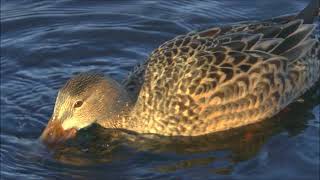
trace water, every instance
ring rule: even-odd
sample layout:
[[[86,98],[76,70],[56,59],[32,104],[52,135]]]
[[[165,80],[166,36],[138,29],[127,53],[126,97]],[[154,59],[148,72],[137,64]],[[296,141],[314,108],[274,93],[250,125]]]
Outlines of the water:
[[[176,36],[190,31],[203,29],[220,23],[224,24],[250,20],[259,20],[299,11],[305,6],[308,0],[285,0],[253,1],[249,0],[181,1],[86,1],[63,0],[56,1],[16,0],[1,0],[1,179],[153,179],[297,179],[319,179],[319,158],[320,96],[319,85],[304,96],[303,101],[295,102],[277,116],[267,121],[228,132],[215,134],[197,138],[175,139],[136,135],[128,132],[108,131],[93,127],[81,132],[76,140],[65,146],[58,147],[54,150],[45,147],[39,142],[38,138],[50,117],[57,91],[67,79],[77,72],[92,70],[103,72],[121,81],[135,64],[146,59],[149,53],[163,42]]]

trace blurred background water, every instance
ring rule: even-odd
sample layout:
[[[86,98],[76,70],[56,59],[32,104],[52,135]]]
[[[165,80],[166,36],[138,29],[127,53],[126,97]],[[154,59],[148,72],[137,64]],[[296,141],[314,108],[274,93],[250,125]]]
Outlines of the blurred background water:
[[[267,121],[227,132],[194,138],[166,138],[136,135],[128,132],[107,131],[94,126],[80,133],[76,141],[52,151],[37,141],[51,114],[58,89],[75,73],[92,70],[103,72],[120,81],[124,78],[134,65],[145,60],[151,51],[167,40],[190,31],[203,29],[220,24],[233,23],[240,21],[259,20],[297,12],[307,4],[309,0],[236,0],[189,0],[158,1],[154,0],[89,1],[63,0],[50,1],[46,0],[1,0],[1,175],[1,179],[209,179],[267,179],[288,179],[292,180],[319,179],[320,86],[318,85],[304,95],[303,99],[290,105],[287,109],[275,117]]]

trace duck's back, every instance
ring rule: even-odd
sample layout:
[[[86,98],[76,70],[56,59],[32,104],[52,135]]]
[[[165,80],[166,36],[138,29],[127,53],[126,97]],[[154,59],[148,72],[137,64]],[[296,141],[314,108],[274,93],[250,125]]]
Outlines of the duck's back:
[[[292,18],[252,23],[246,23],[230,26],[214,28],[204,31],[180,36],[163,44],[151,54],[144,70],[144,82],[141,88],[136,105],[133,112],[140,125],[140,132],[153,133],[168,135],[194,136],[233,128],[256,122],[274,115],[313,85],[320,75],[319,46],[319,40],[316,34],[315,25],[309,24],[303,24],[308,20],[300,15]]]

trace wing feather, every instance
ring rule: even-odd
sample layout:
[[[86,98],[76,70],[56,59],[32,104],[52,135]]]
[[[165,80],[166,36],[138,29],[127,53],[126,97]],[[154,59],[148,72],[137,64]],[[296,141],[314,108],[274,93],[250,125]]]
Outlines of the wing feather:
[[[178,37],[163,44],[151,54],[147,62],[144,73],[144,81],[135,107],[139,113],[147,112],[146,126],[156,126],[151,123],[158,123],[158,127],[174,127],[186,134],[199,130],[200,134],[207,130],[211,132],[220,129],[228,129],[223,126],[239,126],[239,122],[247,125],[249,120],[256,121],[261,118],[269,116],[280,109],[301,92],[294,88],[301,86],[304,79],[317,79],[309,76],[300,64],[311,51],[315,49],[317,42],[311,35],[314,31],[314,25],[303,24],[303,20],[296,20],[285,19],[278,22],[266,22],[243,24],[212,28],[198,33],[194,32]],[[319,63],[312,62],[315,66],[319,67]],[[187,122],[188,126],[184,126]]]

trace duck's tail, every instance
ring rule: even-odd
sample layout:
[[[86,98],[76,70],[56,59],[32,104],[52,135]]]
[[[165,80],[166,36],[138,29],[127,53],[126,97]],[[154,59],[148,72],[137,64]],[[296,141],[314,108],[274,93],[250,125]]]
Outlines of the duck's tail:
[[[304,24],[312,24],[317,16],[319,16],[320,11],[319,8],[320,0],[311,0],[311,1],[308,5],[308,6],[303,9],[295,18],[298,19],[302,19],[304,20]]]

